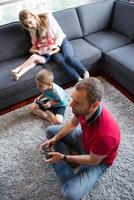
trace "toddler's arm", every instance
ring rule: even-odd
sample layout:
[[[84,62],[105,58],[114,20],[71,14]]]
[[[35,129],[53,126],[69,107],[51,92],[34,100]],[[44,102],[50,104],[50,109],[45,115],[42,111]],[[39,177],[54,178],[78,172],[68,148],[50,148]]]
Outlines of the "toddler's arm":
[[[39,50],[35,49],[33,45],[29,50],[29,51],[31,54],[38,53],[39,53]]]
[[[56,105],[60,102],[57,100],[51,100],[46,103],[44,104],[43,105],[44,108],[49,108],[54,105]]]
[[[34,102],[35,104],[37,100],[41,100],[44,96],[44,94],[41,94],[41,95],[36,98],[35,98]]]

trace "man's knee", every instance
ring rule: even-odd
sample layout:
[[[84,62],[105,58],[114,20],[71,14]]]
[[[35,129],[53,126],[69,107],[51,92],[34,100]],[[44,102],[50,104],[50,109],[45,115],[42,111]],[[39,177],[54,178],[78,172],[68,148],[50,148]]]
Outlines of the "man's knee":
[[[48,139],[49,139],[53,137],[54,136],[53,132],[54,126],[49,126],[48,128],[47,126],[46,135]]]
[[[48,139],[49,139],[56,135],[60,130],[63,126],[59,125],[51,125],[53,126],[49,126],[46,131],[46,135]]]

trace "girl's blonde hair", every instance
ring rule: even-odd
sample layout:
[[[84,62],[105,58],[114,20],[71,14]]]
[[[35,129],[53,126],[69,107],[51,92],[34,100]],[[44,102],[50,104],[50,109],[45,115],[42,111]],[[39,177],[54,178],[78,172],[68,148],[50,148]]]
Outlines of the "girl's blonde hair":
[[[54,80],[54,77],[52,71],[51,71],[47,69],[42,69],[44,70],[39,71],[37,75],[36,74],[36,79],[37,83],[38,81],[44,84],[52,84]]]
[[[37,26],[37,28],[45,29],[46,30],[48,26],[48,15],[45,13],[39,14],[35,14],[28,10],[24,9],[25,10],[20,11],[19,15],[19,19],[21,24],[24,28],[28,30],[29,29],[27,25],[26,26],[25,21],[28,17],[28,15],[29,15],[33,16],[36,20]]]

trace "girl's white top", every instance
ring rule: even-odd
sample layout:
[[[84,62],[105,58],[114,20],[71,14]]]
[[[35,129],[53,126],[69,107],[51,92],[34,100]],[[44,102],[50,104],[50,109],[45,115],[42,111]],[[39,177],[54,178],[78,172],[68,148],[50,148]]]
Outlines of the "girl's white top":
[[[47,30],[49,37],[55,40],[55,44],[57,44],[58,46],[62,46],[61,45],[63,41],[66,36],[64,32],[62,30],[58,23],[51,13],[47,13],[48,15],[48,28]],[[32,44],[35,44],[33,43],[37,40],[36,37],[36,30],[32,30],[28,31],[30,32]]]

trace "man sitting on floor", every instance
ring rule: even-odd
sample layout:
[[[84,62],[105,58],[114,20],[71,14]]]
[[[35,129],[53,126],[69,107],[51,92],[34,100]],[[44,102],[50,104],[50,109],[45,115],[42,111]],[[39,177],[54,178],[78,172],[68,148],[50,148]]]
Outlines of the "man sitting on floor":
[[[48,146],[53,146],[54,152],[49,153],[50,158],[44,161],[48,163],[52,163],[61,184],[61,192],[65,200],[79,200],[85,194],[90,191],[93,186],[101,176],[113,163],[116,157],[120,141],[120,132],[119,127],[116,121],[108,111],[106,107],[101,102],[103,94],[103,87],[100,81],[96,78],[90,77],[90,78],[79,81],[75,86],[72,92],[72,101],[70,105],[74,114],[71,120],[63,126],[60,125],[47,127],[47,134],[48,140],[41,144],[41,148]],[[72,155],[69,153],[70,145],[77,153],[78,151],[77,155]],[[72,163],[79,165],[77,172],[75,174],[72,165]],[[79,123],[80,123],[80,127],[77,127]]]

